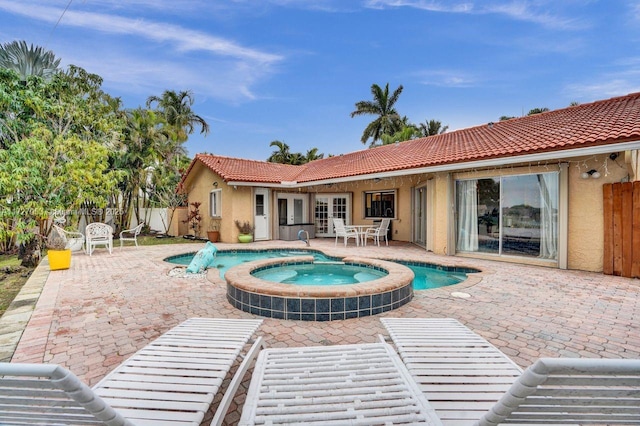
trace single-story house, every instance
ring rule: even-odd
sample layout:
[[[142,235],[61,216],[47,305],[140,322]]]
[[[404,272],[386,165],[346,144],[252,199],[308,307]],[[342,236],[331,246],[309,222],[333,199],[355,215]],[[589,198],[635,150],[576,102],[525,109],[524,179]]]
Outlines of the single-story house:
[[[255,226],[254,240],[295,239],[299,229],[306,229],[314,238],[335,236],[331,218],[342,218],[349,224],[372,224],[384,218],[393,219],[389,238],[416,244],[434,253],[492,259],[553,267],[594,271],[603,271],[604,235],[603,184],[638,180],[638,151],[640,147],[640,92],[628,95],[529,116],[491,123],[428,137],[335,156],[296,166],[205,154],[197,154],[182,178],[179,189],[188,195],[189,202],[200,201],[204,227],[219,226],[222,242],[236,242],[238,233],[234,221],[248,221]]]

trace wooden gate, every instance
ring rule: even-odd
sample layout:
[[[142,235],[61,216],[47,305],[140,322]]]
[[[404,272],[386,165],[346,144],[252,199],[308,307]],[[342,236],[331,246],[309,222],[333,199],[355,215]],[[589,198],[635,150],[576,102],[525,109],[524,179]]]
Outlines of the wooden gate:
[[[640,182],[627,182],[603,185],[604,207],[604,256],[603,270],[604,274],[635,278],[640,278]]]

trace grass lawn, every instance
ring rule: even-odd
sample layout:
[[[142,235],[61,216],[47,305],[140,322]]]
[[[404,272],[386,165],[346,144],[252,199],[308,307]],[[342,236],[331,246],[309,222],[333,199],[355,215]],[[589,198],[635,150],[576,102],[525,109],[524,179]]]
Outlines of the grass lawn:
[[[0,317],[4,313],[10,304],[26,282],[34,268],[25,268],[20,266],[20,261],[16,255],[0,255]],[[166,238],[158,238],[155,236],[138,236],[138,244],[143,246],[147,245],[176,244],[195,243],[202,244],[203,240],[193,240],[180,237]],[[114,248],[120,246],[120,241],[114,238]],[[123,246],[132,246],[135,244],[130,241],[125,241]]]
[[[198,240],[186,239],[182,237],[168,237],[158,238],[152,235],[145,235],[143,236],[138,236],[138,245],[143,246],[150,245],[173,244],[179,244],[194,243],[203,244],[203,242],[209,240]],[[135,245],[133,241],[124,241],[123,247],[132,246]],[[113,243],[115,248],[120,246],[120,242],[118,239],[114,239]]]
[[[25,268],[20,266],[20,261],[16,255],[0,255],[0,316],[3,314],[20,290],[33,270],[33,268]]]

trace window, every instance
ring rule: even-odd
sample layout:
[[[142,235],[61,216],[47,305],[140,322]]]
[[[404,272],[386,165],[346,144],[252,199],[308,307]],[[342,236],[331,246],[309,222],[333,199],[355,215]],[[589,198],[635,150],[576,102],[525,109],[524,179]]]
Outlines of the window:
[[[497,178],[460,180],[456,182],[457,240],[456,245],[457,251],[491,253],[557,260],[558,242],[558,219],[559,187],[558,173],[550,173],[507,176]]]
[[[378,191],[376,192],[367,192],[364,194],[365,198],[365,218],[395,218],[395,198],[396,194],[395,191]]]
[[[217,189],[210,192],[210,216],[218,218],[221,217],[221,201],[222,189]]]

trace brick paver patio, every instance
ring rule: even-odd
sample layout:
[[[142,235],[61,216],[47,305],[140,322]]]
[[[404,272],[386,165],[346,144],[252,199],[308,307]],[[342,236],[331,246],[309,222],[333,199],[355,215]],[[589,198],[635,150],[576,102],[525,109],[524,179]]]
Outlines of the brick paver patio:
[[[524,368],[541,356],[563,357],[640,358],[640,281],[577,271],[566,271],[504,263],[432,255],[413,245],[392,242],[389,247],[346,248],[330,239],[311,241],[311,249],[319,249],[333,255],[357,255],[387,258],[403,258],[452,265],[472,266],[484,271],[471,282],[433,290],[418,291],[412,302],[383,316],[424,317],[453,317],[490,341]],[[165,331],[190,317],[254,318],[254,316],[231,307],[225,299],[226,286],[215,271],[209,271],[208,280],[179,278],[167,276],[173,265],[163,262],[164,257],[196,250],[198,245],[174,245],[116,248],[112,255],[100,248],[90,257],[84,254],[74,254],[71,269],[50,273],[34,311],[14,354],[12,362],[58,363],[70,369],[88,384],[92,385],[131,354]],[[368,318],[329,322],[312,322],[266,319],[258,334],[264,336],[269,347],[343,344],[375,341],[378,334],[385,334],[377,315]],[[304,247],[302,242],[272,241],[247,245],[218,244],[220,249],[239,247],[243,248]],[[247,376],[226,418],[229,425],[237,422],[248,382]],[[468,292],[469,298],[455,297],[452,292]]]

